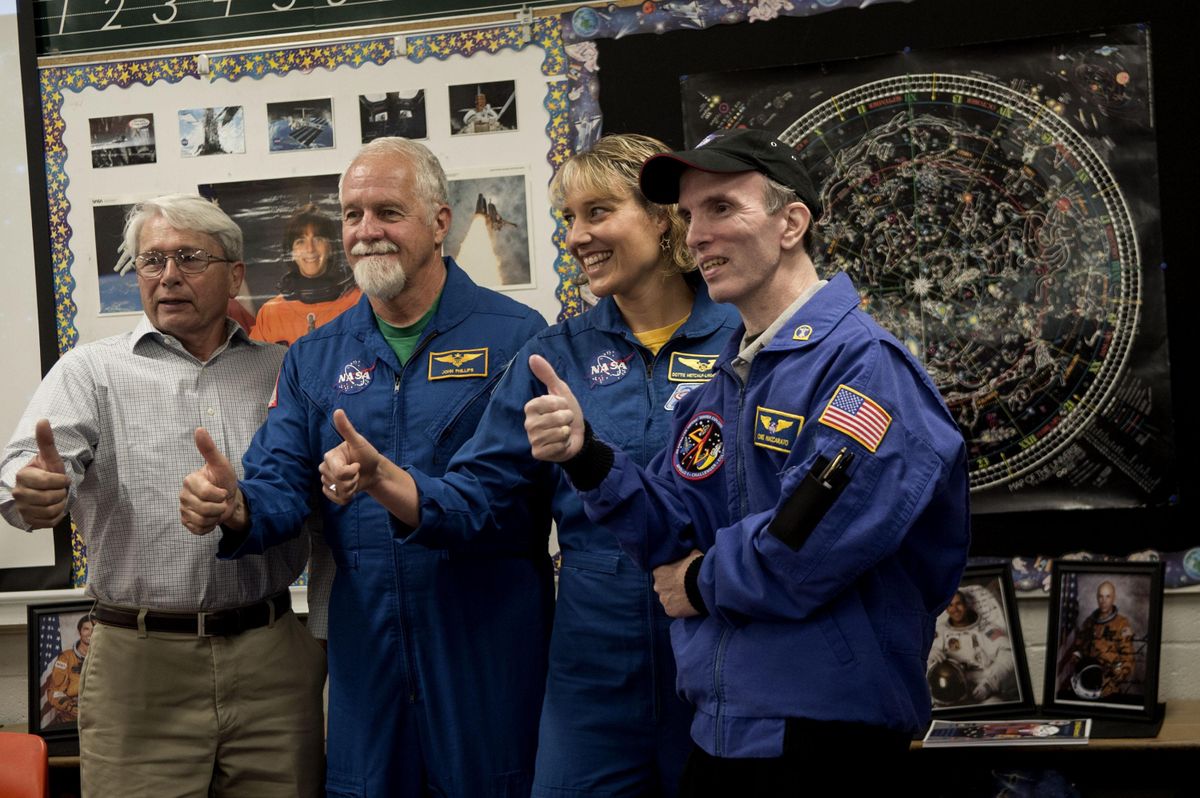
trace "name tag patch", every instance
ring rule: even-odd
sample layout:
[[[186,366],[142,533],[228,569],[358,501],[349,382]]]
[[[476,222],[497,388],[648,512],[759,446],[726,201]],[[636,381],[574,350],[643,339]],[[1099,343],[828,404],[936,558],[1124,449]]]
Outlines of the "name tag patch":
[[[764,448],[787,453],[791,453],[805,420],[803,416],[758,406],[756,412],[754,435],[754,445]]]
[[[482,348],[429,352],[428,377],[429,381],[457,378],[480,378],[487,377],[489,372],[489,348]]]
[[[368,367],[364,366],[361,360],[354,359],[343,366],[335,381],[335,389],[341,393],[347,395],[356,394],[366,389],[371,383],[373,379],[373,372],[378,362],[374,362]]]
[[[704,382],[710,379],[714,374],[714,368],[719,355],[715,354],[700,354],[680,352],[672,352],[669,363],[668,380],[672,382]]]

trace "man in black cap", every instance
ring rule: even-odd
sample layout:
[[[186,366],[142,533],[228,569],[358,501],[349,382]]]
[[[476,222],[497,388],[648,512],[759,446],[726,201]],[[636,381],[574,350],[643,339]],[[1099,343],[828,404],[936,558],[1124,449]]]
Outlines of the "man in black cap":
[[[821,281],[809,254],[812,221],[820,212],[820,198],[795,151],[761,131],[715,133],[694,149],[654,157],[643,166],[641,188],[649,200],[676,203],[689,223],[688,245],[714,299],[734,304],[743,318],[709,382],[687,394],[676,406],[672,444],[643,469],[592,435],[573,396],[546,362],[534,357],[531,366],[550,392],[526,405],[526,427],[535,457],[562,463],[594,521],[607,525],[637,563],[654,570],[659,599],[677,621],[672,630],[680,691],[696,708],[691,734],[696,745],[684,776],[683,795],[782,794],[848,783],[824,760],[851,747],[874,763],[859,779],[894,777],[880,761],[905,752],[911,734],[928,723],[930,700],[924,669],[937,616],[956,590],[969,540],[968,484],[963,439],[933,384],[907,349],[859,309],[860,297],[844,273]]]

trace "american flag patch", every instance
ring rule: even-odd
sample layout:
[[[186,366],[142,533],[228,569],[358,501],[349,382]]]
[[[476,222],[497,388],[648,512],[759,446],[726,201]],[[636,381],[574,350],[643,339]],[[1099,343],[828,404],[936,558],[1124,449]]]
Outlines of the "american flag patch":
[[[891,423],[891,416],[882,407],[866,396],[844,385],[840,385],[818,420],[823,424],[846,434],[861,443],[873,452],[878,448]]]

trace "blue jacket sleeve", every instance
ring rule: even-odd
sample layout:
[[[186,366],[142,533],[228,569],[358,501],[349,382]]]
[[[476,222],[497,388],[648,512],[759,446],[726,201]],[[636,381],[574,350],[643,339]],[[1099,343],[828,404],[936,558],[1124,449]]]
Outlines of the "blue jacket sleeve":
[[[315,488],[320,460],[324,453],[319,440],[319,430],[314,429],[311,402],[300,388],[297,349],[293,346],[285,357],[278,381],[275,398],[264,422],[255,435],[243,458],[244,478],[239,484],[248,505],[251,524],[245,535],[223,534],[217,558],[226,559],[262,553],[265,549],[299,536],[303,530],[303,521],[310,511],[309,497]]]
[[[559,476],[559,467],[533,459],[524,429],[524,404],[539,392],[539,384],[528,368],[529,353],[537,351],[536,339],[520,350],[495,388],[475,433],[452,458],[444,475],[435,478],[414,467],[407,467],[418,488],[420,526],[396,530],[404,542],[445,549],[492,548],[524,551],[544,544],[543,523],[530,524],[529,508],[547,506]]]

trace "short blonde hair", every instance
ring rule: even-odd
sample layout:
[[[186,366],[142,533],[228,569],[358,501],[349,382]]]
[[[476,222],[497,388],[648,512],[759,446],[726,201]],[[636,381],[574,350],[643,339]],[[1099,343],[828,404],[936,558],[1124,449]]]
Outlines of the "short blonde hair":
[[[687,225],[674,204],[661,206],[646,199],[639,188],[639,176],[643,163],[653,156],[672,151],[669,147],[657,139],[639,134],[613,134],[600,139],[591,149],[573,156],[560,167],[550,184],[550,199],[555,208],[561,210],[565,204],[567,194],[578,191],[591,191],[605,197],[620,198],[626,193],[633,197],[652,218],[665,218],[669,224],[666,233],[668,245],[665,255],[673,270],[681,273],[694,270],[695,266],[686,247]]]

